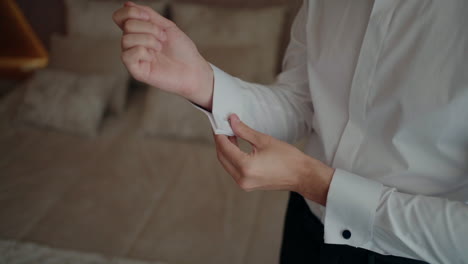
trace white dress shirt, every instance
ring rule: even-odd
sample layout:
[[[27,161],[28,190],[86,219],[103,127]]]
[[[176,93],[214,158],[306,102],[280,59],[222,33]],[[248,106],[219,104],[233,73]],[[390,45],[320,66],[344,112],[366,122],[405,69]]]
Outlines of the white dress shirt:
[[[304,136],[309,136],[306,153],[336,168],[329,190],[326,209],[308,200],[311,209],[324,223],[325,243],[350,245],[381,253],[422,260],[432,263],[468,263],[468,133],[468,0],[431,1],[427,0],[378,0],[374,1],[311,0],[304,3],[293,25],[290,42],[284,59],[283,70],[275,84],[267,86],[249,83],[229,75],[214,66],[215,82],[212,113],[207,113],[216,134],[233,135],[227,119],[229,114],[236,113],[250,127],[291,143]],[[343,236],[343,230],[349,230],[352,237]]]

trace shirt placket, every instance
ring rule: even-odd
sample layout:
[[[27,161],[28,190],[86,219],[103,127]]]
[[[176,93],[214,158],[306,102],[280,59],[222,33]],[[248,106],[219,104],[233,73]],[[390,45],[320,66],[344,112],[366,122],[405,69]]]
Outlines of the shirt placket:
[[[333,167],[353,172],[353,165],[360,146],[365,139],[365,130],[366,126],[365,122],[367,107],[366,108],[368,94],[373,85],[372,81],[377,67],[379,57],[381,53],[392,17],[394,6],[396,1],[380,0],[376,0],[374,3],[362,44],[351,87],[348,108],[349,113],[347,123],[343,132],[335,155],[332,164]]]

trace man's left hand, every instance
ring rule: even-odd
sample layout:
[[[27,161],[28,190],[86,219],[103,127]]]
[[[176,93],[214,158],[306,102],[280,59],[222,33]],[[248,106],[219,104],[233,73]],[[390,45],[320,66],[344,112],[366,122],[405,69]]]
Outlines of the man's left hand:
[[[297,192],[306,198],[314,201],[325,206],[329,188],[334,170],[321,162],[305,154],[293,146],[267,135],[254,130],[242,122],[237,115],[233,114],[229,118],[231,126],[236,136],[230,137],[223,135],[215,135],[215,139],[218,159],[226,170],[241,188],[247,191],[256,190],[285,190]],[[236,137],[242,138],[252,145],[252,151],[248,154],[239,149]]]

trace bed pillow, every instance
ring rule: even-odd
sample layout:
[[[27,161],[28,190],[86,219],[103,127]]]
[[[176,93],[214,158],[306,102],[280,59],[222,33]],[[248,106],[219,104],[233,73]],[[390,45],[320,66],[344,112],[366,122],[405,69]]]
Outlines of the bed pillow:
[[[280,41],[286,8],[277,6],[273,7],[252,9],[211,7],[200,5],[174,3],[172,7],[174,21],[196,44],[201,54],[210,62],[229,73],[244,80],[261,83],[270,83],[274,80],[277,66]],[[206,142],[212,141],[212,131],[208,120],[204,114],[197,110],[187,101],[179,97],[167,94],[155,88],[149,88],[145,103],[145,108],[143,120],[144,135],[172,137],[198,140]]]
[[[125,1],[74,0],[66,0],[65,4],[67,15],[67,30],[68,34],[106,38],[120,38],[121,32],[119,28],[113,23],[112,16],[114,11],[122,7]],[[163,15],[167,5],[166,1],[137,1],[135,2],[149,6]]]
[[[59,70],[45,69],[35,73],[35,75],[24,83],[25,94],[22,102],[19,107],[18,114],[18,119],[25,122],[52,128],[59,130],[87,136],[93,136],[97,134],[99,126],[103,116],[109,95],[117,81],[116,76],[106,75],[85,75]]]
[[[111,98],[109,102],[109,109],[112,113],[119,114],[123,112],[125,108],[128,86],[128,82],[130,77],[120,58],[121,47],[119,38],[110,39],[87,37],[52,35],[51,40],[50,62],[49,66],[53,68],[65,70],[83,74],[99,74],[114,75],[118,80],[111,94]]]

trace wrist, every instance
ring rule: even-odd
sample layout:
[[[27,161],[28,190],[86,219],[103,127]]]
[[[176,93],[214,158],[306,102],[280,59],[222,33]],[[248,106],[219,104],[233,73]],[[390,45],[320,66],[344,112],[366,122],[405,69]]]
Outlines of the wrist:
[[[182,96],[196,104],[206,109],[207,110],[211,111],[212,107],[213,94],[214,88],[214,74],[213,70],[208,62],[203,61],[202,66],[193,71],[195,75],[193,79],[197,80],[196,84],[192,85],[190,88],[185,90],[187,92],[184,94],[180,96]]]
[[[305,155],[306,157],[305,165],[305,169],[299,178],[297,192],[301,194],[304,198],[308,199],[325,206],[331,182],[335,169],[334,169],[319,161],[311,157]]]

